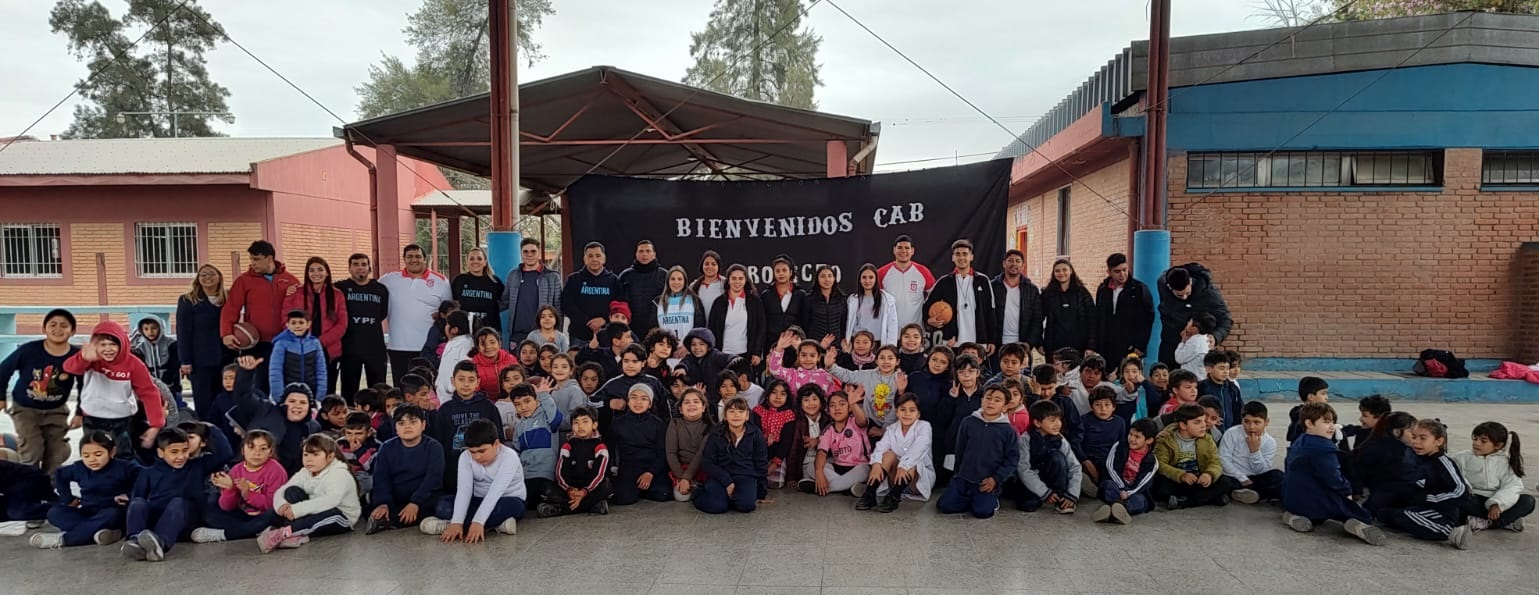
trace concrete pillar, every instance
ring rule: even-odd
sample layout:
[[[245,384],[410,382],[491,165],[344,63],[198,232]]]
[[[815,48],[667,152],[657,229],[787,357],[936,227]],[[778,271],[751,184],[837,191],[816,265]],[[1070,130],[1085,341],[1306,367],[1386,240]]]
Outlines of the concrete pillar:
[[[1158,278],[1170,267],[1171,251],[1170,232],[1166,230],[1141,230],[1134,233],[1134,242],[1133,277],[1147,285],[1152,296],[1156,313],[1150,340],[1144,360],[1146,372],[1157,361],[1161,342],[1161,325],[1158,310],[1160,294],[1157,284]]]
[[[827,155],[827,178],[840,178],[848,176],[848,148],[844,141],[838,140],[829,140],[826,147]]]
[[[377,274],[398,270],[400,266],[400,252],[403,245],[400,229],[400,211],[401,205],[399,176],[396,150],[393,145],[381,145],[376,148],[376,167],[377,177],[375,201],[376,205],[376,225],[375,248],[379,262],[374,263]]]
[[[1521,245],[1515,263],[1518,277],[1515,289],[1517,293],[1518,319],[1515,341],[1516,361],[1523,362],[1539,361],[1539,242],[1526,242]]]

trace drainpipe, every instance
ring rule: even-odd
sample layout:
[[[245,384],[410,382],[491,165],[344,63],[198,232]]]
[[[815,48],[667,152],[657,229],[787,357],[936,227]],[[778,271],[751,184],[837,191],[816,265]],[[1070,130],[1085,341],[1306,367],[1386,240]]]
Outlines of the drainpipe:
[[[369,194],[370,216],[371,236],[378,238],[378,187],[377,168],[373,163],[356,151],[353,141],[349,139],[345,141],[345,151],[367,168],[369,180]],[[378,242],[371,242],[372,262],[379,263]]]

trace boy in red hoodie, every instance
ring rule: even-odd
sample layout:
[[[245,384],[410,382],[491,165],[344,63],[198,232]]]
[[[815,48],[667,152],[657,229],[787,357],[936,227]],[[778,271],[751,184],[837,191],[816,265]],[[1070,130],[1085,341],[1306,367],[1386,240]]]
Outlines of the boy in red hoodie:
[[[161,395],[145,365],[137,358],[129,354],[127,334],[121,325],[112,321],[102,321],[93,330],[90,340],[63,364],[65,371],[80,378],[81,388],[76,422],[71,426],[82,425],[86,432],[101,430],[117,438],[124,445],[137,443],[139,448],[147,450],[154,445],[156,436],[165,424],[165,410]],[[120,458],[132,458],[134,448],[121,448],[116,455]],[[148,426],[133,440],[129,439],[139,423]]]

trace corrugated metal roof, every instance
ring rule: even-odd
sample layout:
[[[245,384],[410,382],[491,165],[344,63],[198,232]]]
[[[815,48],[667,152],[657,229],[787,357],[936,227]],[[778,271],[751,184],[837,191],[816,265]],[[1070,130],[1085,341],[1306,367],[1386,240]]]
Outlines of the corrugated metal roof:
[[[213,137],[199,138],[90,139],[50,141],[19,141],[0,152],[0,175],[102,175],[125,174],[209,174],[250,173],[252,163],[338,145],[342,142],[334,138],[239,138]]]

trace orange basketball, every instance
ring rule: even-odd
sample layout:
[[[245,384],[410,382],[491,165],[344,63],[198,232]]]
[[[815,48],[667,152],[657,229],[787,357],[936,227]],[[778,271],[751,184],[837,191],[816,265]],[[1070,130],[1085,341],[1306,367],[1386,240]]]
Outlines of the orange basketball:
[[[254,325],[248,322],[242,321],[232,325],[231,333],[235,338],[235,349],[242,350],[248,349],[256,345],[260,340],[260,334]]]
[[[950,323],[952,321],[954,314],[953,308],[946,302],[936,302],[929,307],[928,312],[928,318],[938,320],[943,325]]]

